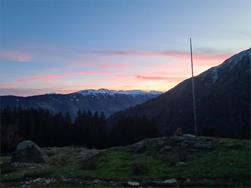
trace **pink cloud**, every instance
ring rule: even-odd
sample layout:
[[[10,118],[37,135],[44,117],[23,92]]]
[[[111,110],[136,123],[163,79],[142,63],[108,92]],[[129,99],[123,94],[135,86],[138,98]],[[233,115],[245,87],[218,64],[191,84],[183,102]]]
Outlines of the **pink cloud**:
[[[71,77],[82,75],[93,75],[108,74],[112,74],[108,72],[102,72],[88,71],[86,72],[71,72],[67,73],[53,74],[48,74],[36,76],[31,76],[23,77],[17,80],[19,82],[27,82],[40,81],[45,82],[54,81],[62,78]]]
[[[14,61],[19,62],[27,62],[31,60],[32,58],[32,56],[30,54],[17,51],[0,51],[0,60]]]
[[[106,64],[98,65],[97,66],[98,68],[105,69],[121,68],[125,68],[129,66],[129,64],[121,63],[104,63]]]
[[[124,50],[118,51],[120,50],[111,51],[107,50],[109,51],[91,51],[91,53],[102,55],[119,56],[131,56],[150,57],[158,57],[175,59],[181,61],[190,61],[190,53],[189,51],[185,52],[179,51],[140,51],[134,50],[136,51],[130,50]],[[204,52],[197,52],[195,51],[193,55],[194,56],[194,60],[202,64],[207,65],[215,65],[215,62],[220,63],[231,55],[230,53],[214,51]]]
[[[101,55],[118,56],[160,56],[164,57],[172,55],[173,52],[165,51],[147,51],[131,50],[106,50],[102,51],[92,51],[89,53],[98,54],[96,55]],[[179,53],[178,51],[177,53]]]
[[[63,76],[65,75],[50,74],[46,75],[36,76],[25,77],[18,80],[19,81],[42,81],[46,82],[54,80],[61,78],[65,77]]]
[[[85,72],[80,72],[75,74],[86,75],[94,75],[107,74],[112,74],[108,72],[91,71],[87,71]]]
[[[129,63],[124,63],[112,62],[108,62],[108,63],[101,60],[98,60],[94,57],[83,57],[81,58],[70,60],[67,66],[70,67],[80,67],[78,68],[85,67],[89,67],[103,69],[113,69],[124,68],[129,67]]]
[[[110,59],[110,56],[108,62],[104,62],[106,58],[98,59],[89,59],[89,61],[72,61],[68,67],[58,67],[49,71],[55,73],[49,74],[24,77],[18,80],[16,85],[12,84],[12,87],[32,87],[32,85],[46,87],[51,86],[55,92],[56,91],[65,93],[80,90],[87,88],[98,88],[129,89],[161,90],[166,91],[183,80],[191,76],[190,61],[190,56],[189,52],[162,51],[158,52],[136,51],[107,51],[104,53],[98,53],[101,55],[138,56],[143,59],[133,58],[125,58],[125,59],[118,57],[114,59]],[[194,57],[195,75],[211,67],[219,64],[230,56],[226,53],[222,53],[210,52],[208,53],[202,52],[195,52]],[[5,84],[1,86],[6,88],[11,85]],[[56,88],[62,86],[65,90],[64,91]],[[88,69],[81,66],[88,66]],[[128,70],[124,68],[129,67]],[[66,79],[60,79],[62,78],[68,78]]]
[[[90,52],[94,54],[109,55],[113,55],[130,56],[165,56],[182,57],[190,56],[190,52],[188,50],[187,52],[183,51],[149,51],[131,50],[111,50],[104,51],[106,50],[102,51],[92,51]],[[205,54],[205,55],[209,54],[213,55],[218,53],[210,51],[209,53],[205,52],[199,52],[199,54]]]
[[[26,96],[39,95],[49,93],[57,93],[66,94],[74,92],[78,91],[76,89],[70,90],[72,89],[68,89],[48,88],[43,88],[39,89],[29,88],[0,88],[0,95],[9,95]]]
[[[0,83],[0,89],[4,89],[15,88],[17,85],[14,83]]]

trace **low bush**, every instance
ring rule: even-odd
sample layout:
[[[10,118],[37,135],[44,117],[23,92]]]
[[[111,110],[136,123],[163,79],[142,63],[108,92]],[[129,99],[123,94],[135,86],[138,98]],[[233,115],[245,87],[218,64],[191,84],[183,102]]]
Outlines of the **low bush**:
[[[4,163],[0,165],[0,174],[4,174],[11,173],[17,171],[16,167],[13,166],[9,163]]]
[[[80,169],[83,170],[94,170],[98,169],[98,162],[96,158],[94,157],[92,157],[92,158],[80,161],[79,164]]]
[[[132,171],[134,175],[140,175],[148,173],[149,170],[147,166],[143,162],[139,162],[137,161],[133,163],[132,166]]]

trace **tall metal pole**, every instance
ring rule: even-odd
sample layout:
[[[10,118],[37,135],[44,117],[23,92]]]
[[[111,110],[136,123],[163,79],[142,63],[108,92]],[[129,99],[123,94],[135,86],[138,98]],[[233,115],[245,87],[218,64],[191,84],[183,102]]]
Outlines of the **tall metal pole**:
[[[193,58],[192,45],[192,41],[190,36],[190,45],[191,61],[191,67],[192,79],[191,77],[192,85],[192,91],[193,107],[193,111],[194,127],[194,134],[197,135],[198,135],[197,122],[196,106],[195,90],[194,76],[193,67]]]

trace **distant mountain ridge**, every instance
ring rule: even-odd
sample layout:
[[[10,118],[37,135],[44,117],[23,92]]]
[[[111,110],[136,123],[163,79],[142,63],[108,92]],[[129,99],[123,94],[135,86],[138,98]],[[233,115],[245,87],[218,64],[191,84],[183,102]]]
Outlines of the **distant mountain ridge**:
[[[103,89],[94,90],[94,89],[83,90],[76,92],[81,94],[84,95],[97,95],[101,94],[106,95],[116,95],[120,94],[127,95],[134,95],[132,96],[139,95],[159,95],[162,93],[158,91],[150,91],[134,90],[111,90],[105,89],[101,88]]]
[[[48,94],[32,96],[25,97],[15,96],[0,96],[1,103],[0,108],[10,107],[11,108],[18,108],[19,106],[23,108],[39,108],[46,109],[53,113],[57,113],[59,112],[64,113],[68,112],[72,117],[76,116],[78,110],[86,111],[99,112],[104,112],[105,116],[109,116],[115,112],[125,109],[144,102],[158,96],[162,93],[155,91],[151,91],[147,92],[139,90],[114,90],[102,89],[96,90],[90,89],[92,90],[83,90],[76,92],[68,94]]]
[[[198,129],[200,134],[208,135],[232,137],[250,137],[250,114],[251,62],[251,48],[235,55],[228,59],[218,66],[211,68],[195,77],[195,91],[196,97]],[[116,113],[110,117],[109,121],[111,126],[115,125],[117,120],[122,117],[135,116],[144,116],[155,121],[158,125],[163,135],[168,135],[173,134],[178,127],[183,129],[184,132],[193,133],[192,93],[191,84],[191,78],[182,82],[175,87],[159,96],[144,103],[128,109],[124,111]]]

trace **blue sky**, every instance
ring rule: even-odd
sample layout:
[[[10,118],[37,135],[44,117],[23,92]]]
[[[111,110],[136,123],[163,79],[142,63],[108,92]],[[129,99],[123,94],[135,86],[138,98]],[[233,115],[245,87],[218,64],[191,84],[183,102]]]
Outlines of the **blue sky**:
[[[219,64],[226,58],[240,51],[250,48],[251,25],[250,20],[250,0],[192,0],[188,1],[180,0],[54,0],[0,0],[0,94],[29,95],[53,92],[67,93],[83,89],[94,88],[159,90],[166,91],[190,75],[189,64],[189,36],[193,38],[195,61],[195,69],[196,75],[210,67]]]

